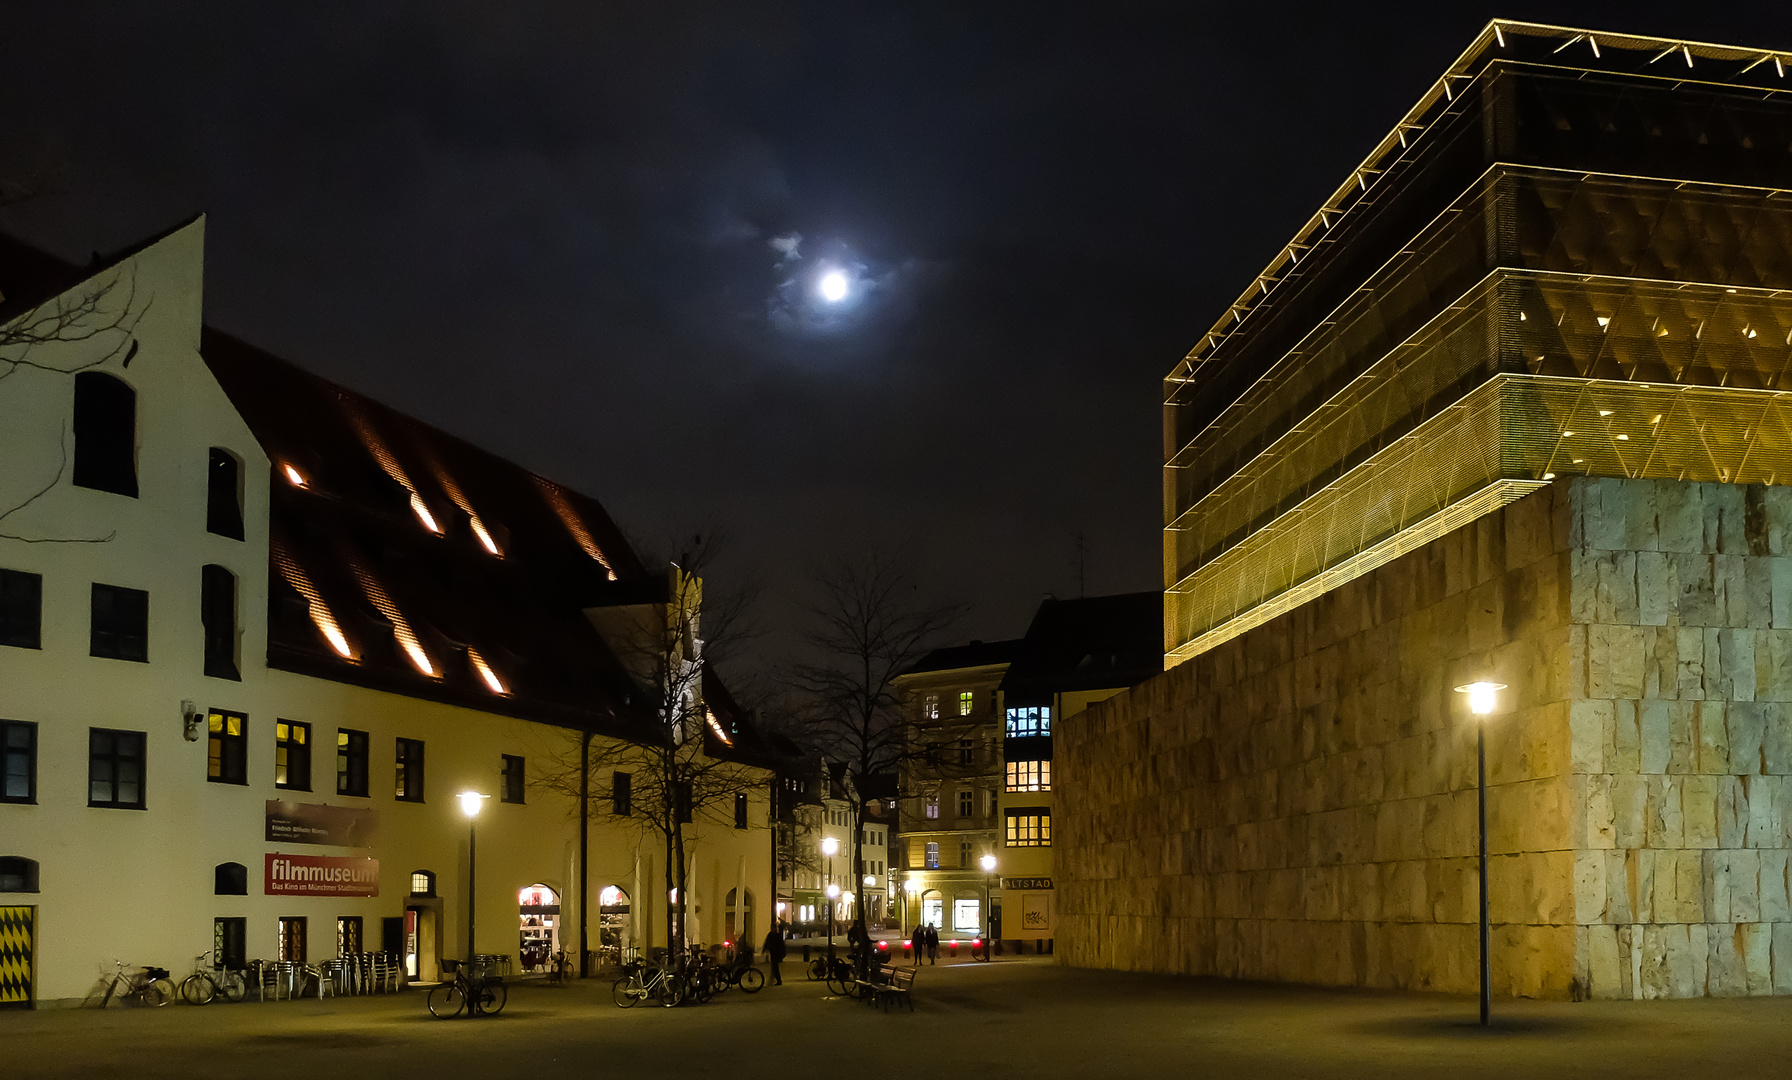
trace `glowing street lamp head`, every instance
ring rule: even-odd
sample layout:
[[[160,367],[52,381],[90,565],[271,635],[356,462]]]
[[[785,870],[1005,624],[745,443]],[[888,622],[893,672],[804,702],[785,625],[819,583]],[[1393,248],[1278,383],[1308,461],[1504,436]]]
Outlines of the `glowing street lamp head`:
[[[905,892],[912,896],[921,893],[921,883],[917,880],[912,878],[905,881],[903,887]]]
[[[829,883],[826,887],[826,894],[831,899],[839,897],[841,891],[838,885]]]
[[[479,814],[484,800],[490,796],[473,791],[462,791],[458,796],[463,814],[469,818],[474,818]]]
[[[839,847],[838,839],[831,837],[826,837],[821,840],[821,850],[824,856],[828,857],[832,857],[838,853]]]
[[[830,270],[821,277],[818,284],[819,292],[823,299],[830,303],[838,303],[846,298],[850,289],[850,283],[846,274],[839,270]]]
[[[985,854],[980,860],[981,866],[985,873],[993,873],[996,867],[997,862],[996,857],[991,854]]]
[[[1471,712],[1478,717],[1485,717],[1492,712],[1497,700],[1497,692],[1506,688],[1506,684],[1484,681],[1479,681],[1454,688],[1456,692],[1467,693]]]

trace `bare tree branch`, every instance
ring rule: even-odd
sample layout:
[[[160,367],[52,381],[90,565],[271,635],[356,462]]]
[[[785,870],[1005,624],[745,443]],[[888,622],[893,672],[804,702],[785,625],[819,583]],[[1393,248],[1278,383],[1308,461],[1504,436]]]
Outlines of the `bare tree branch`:
[[[962,615],[962,608],[925,602],[907,567],[878,555],[856,564],[842,564],[814,576],[820,599],[809,608],[811,627],[803,639],[818,658],[795,666],[790,679],[805,695],[804,726],[810,741],[843,765],[859,795],[853,802],[852,862],[855,881],[864,873],[863,835],[866,805],[879,777],[889,777],[897,785],[896,798],[902,798],[903,765],[919,751],[908,743],[903,722],[902,695],[894,680],[923,657]],[[864,918],[863,890],[858,895],[859,918]]]

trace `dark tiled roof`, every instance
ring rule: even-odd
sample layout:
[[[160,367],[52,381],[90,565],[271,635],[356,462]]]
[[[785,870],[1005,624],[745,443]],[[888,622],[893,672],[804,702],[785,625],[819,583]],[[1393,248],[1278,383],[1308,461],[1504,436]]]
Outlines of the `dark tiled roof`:
[[[1020,638],[1005,641],[991,642],[974,641],[968,644],[937,649],[927,654],[902,674],[909,675],[1010,663],[1021,644]]]
[[[632,716],[649,705],[584,614],[585,607],[647,601],[665,592],[664,572],[647,570],[596,501],[209,327],[201,340],[206,362],[273,462],[269,664],[279,668],[530,719],[628,733]],[[332,641],[329,619],[350,653],[346,658]],[[432,668],[427,675],[409,653],[413,646]],[[504,691],[493,691],[481,663]],[[733,707],[722,690],[721,712]]]
[[[1071,691],[1129,687],[1163,671],[1163,617],[1162,592],[1153,591],[1066,600],[1048,599],[1041,604],[1000,686],[1008,701]]]

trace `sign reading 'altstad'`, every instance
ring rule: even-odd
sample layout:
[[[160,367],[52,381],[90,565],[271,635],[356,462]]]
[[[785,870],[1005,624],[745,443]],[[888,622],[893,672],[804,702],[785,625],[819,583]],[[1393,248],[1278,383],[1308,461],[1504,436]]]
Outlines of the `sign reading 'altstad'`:
[[[268,800],[266,804],[265,840],[274,843],[298,843],[353,847],[371,847],[374,828],[374,811],[347,807]]]
[[[379,863],[375,859],[363,858],[273,854],[266,854],[265,893],[271,896],[378,896]]]

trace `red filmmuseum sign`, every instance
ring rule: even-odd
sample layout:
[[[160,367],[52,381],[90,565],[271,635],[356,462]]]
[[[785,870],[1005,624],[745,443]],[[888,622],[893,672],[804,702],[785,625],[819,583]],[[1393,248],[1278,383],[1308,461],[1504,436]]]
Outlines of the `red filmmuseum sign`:
[[[368,858],[274,854],[266,854],[265,859],[265,894],[272,896],[378,896],[379,865],[377,860]]]

